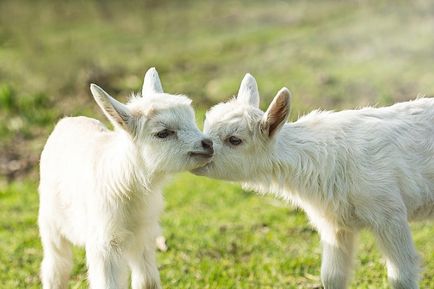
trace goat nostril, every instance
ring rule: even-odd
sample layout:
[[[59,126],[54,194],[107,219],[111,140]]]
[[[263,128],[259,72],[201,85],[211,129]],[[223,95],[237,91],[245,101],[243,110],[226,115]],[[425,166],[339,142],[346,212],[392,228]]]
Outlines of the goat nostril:
[[[213,142],[209,139],[204,139],[200,142],[202,143],[202,147],[205,149],[212,149],[213,145]]]

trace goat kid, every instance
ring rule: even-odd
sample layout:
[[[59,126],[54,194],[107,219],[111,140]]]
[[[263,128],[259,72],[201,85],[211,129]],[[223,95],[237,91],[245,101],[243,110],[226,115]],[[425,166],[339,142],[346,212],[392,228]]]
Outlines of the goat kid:
[[[207,112],[203,131],[213,139],[215,154],[213,160],[204,166],[193,171],[197,174],[219,179],[242,182],[246,187],[263,193],[271,192],[290,200],[296,205],[304,209],[312,223],[320,233],[323,247],[321,278],[326,289],[338,289],[347,288],[352,270],[356,236],[359,230],[366,227],[372,230],[386,259],[389,279],[394,289],[418,289],[418,259],[407,220],[426,219],[434,216],[434,98],[424,98],[380,108],[367,108],[337,112],[315,111],[292,123],[286,123],[290,109],[290,92],[285,88],[279,91],[265,113],[259,109],[259,97],[256,80],[248,73],[243,80],[236,99],[216,105]]]
[[[190,98],[164,93],[156,69],[152,68],[146,72],[141,96],[133,96],[126,105],[120,103],[95,84],[90,87],[94,99],[115,128],[112,132],[97,120],[85,117],[68,117],[59,121],[44,147],[40,163],[40,197],[39,224],[44,253],[41,269],[43,289],[66,289],[72,265],[71,245],[85,246],[90,286],[95,289],[111,289],[128,288],[129,270],[133,289],[161,289],[159,274],[155,259],[155,241],[160,232],[159,216],[163,206],[161,187],[170,174],[203,166],[209,161],[213,153],[212,142],[197,129]]]

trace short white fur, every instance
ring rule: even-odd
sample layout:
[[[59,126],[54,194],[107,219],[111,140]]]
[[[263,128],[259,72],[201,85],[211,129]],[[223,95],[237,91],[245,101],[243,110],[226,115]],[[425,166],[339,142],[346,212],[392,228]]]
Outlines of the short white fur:
[[[41,155],[40,170],[40,197],[39,224],[44,253],[41,269],[43,289],[66,289],[72,265],[71,245],[85,246],[90,287],[94,289],[117,289],[128,288],[129,272],[133,289],[161,289],[159,274],[155,258],[155,241],[160,232],[159,217],[163,207],[161,187],[170,174],[204,165],[212,155],[208,148],[203,147],[204,136],[197,128],[190,99],[184,96],[178,96],[163,93],[157,71],[152,67],[146,74],[141,95],[133,96],[126,105],[117,101],[96,85],[91,84],[91,91],[97,103],[114,126],[114,131],[109,130],[97,120],[85,117],[68,117],[59,121],[49,138]]]
[[[290,201],[304,210],[321,235],[323,250],[321,277],[326,289],[346,289],[352,272],[356,235],[363,228],[368,228],[373,232],[386,259],[389,279],[394,289],[418,289],[418,258],[407,221],[434,217],[434,98],[422,98],[381,108],[368,107],[358,110],[347,110],[339,112],[315,111],[292,123],[286,123],[289,112],[290,94],[285,87],[276,96],[265,114],[258,108],[259,94],[250,88],[256,87],[256,80],[248,73],[243,80],[237,98],[217,105],[208,111],[203,130],[214,141],[215,155],[213,161],[192,172],[214,178],[243,182],[246,187],[263,193],[272,192]],[[240,144],[232,144],[233,137],[242,140]]]

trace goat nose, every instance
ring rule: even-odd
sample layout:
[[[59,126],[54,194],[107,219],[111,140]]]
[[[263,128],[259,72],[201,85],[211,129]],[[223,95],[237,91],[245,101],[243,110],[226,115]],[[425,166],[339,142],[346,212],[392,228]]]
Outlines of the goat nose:
[[[212,154],[213,150],[213,144],[212,140],[205,138],[207,139],[203,139],[201,142],[203,148],[210,151]]]

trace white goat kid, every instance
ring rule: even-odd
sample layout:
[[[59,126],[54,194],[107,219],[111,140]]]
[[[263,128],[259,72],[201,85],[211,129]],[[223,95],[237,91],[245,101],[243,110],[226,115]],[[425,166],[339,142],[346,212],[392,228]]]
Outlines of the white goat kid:
[[[285,88],[280,90],[265,113],[258,108],[259,96],[255,79],[248,73],[242,82],[237,98],[226,103],[218,104],[207,113],[203,131],[213,139],[215,152],[213,161],[192,172],[214,178],[241,182],[246,186],[260,192],[273,192],[290,200],[296,205],[304,209],[313,224],[320,233],[323,245],[323,253],[321,273],[325,289],[336,289],[347,288],[352,270],[355,237],[361,228],[369,227],[375,235],[387,261],[388,276],[394,289],[418,289],[418,257],[412,241],[408,220],[434,217],[434,98],[423,98],[382,108],[368,108],[335,112],[314,111],[293,123],[286,123],[290,107],[290,92]]]
[[[103,112],[115,127],[114,131],[109,130],[97,120],[84,117],[70,117],[62,119],[51,134],[42,153],[40,167],[40,199],[39,224],[44,253],[41,271],[42,282],[45,289],[66,288],[72,264],[71,244],[85,246],[90,286],[96,289],[109,289],[128,288],[129,270],[133,289],[161,289],[159,274],[155,259],[155,240],[159,233],[159,215],[162,210],[163,201],[160,189],[164,181],[169,174],[202,166],[209,161],[213,153],[212,144],[197,128],[190,98],[163,93],[157,71],[153,67],[145,75],[142,96],[133,96],[126,106],[117,101],[96,85],[91,85],[92,94]]]

